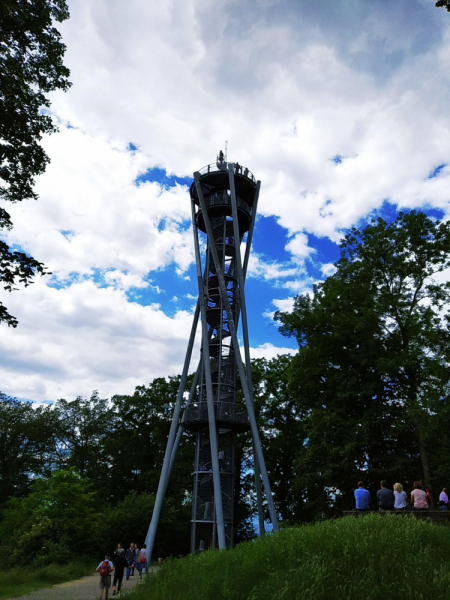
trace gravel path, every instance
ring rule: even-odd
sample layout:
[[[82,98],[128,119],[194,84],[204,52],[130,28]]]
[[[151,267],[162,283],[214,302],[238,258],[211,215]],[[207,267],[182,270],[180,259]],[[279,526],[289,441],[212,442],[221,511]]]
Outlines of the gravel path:
[[[56,585],[51,588],[43,588],[30,594],[13,599],[16,600],[96,600],[99,596],[99,575],[97,574],[91,576],[87,576],[77,580]],[[132,589],[139,581],[139,576],[136,574],[127,581],[123,578],[122,589]],[[111,588],[109,591],[109,599],[113,598]],[[157,569],[153,567],[149,569],[151,572]],[[120,594],[114,597],[120,599]]]

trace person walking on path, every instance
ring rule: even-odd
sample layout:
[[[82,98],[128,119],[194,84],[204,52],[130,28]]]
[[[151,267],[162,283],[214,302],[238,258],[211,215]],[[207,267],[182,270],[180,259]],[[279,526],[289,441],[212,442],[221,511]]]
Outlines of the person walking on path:
[[[135,553],[135,547],[134,543],[131,543],[130,546],[126,552],[125,557],[127,561],[128,565],[126,569],[126,580],[128,580],[130,576],[134,575],[134,568],[136,556]]]
[[[395,503],[395,498],[394,494],[392,490],[388,489],[388,484],[386,480],[381,480],[380,485],[381,489],[378,490],[376,495],[378,504],[379,506],[379,510],[393,510]]]
[[[403,489],[403,486],[399,483],[394,483],[394,493],[395,499],[394,508],[397,510],[406,510],[407,504],[407,497],[406,493]]]
[[[413,510],[426,510],[429,508],[428,499],[427,493],[422,489],[422,485],[420,481],[416,481],[414,484],[414,489],[411,493],[411,502]]]
[[[120,553],[124,553],[124,549],[122,547],[121,543],[118,543],[117,546],[116,550],[114,551],[114,555],[115,557],[119,556]]]
[[[103,596],[103,590],[105,590],[105,600],[109,599],[108,598],[109,590],[111,586],[111,573],[114,569],[114,567],[110,560],[109,555],[106,555],[104,561],[100,562],[96,570],[100,575],[99,589],[100,588],[99,600],[102,600]]]
[[[449,501],[446,488],[443,488],[439,496],[439,510],[446,511],[448,511],[449,507],[449,505],[448,507]]]
[[[369,511],[370,495],[369,491],[364,487],[364,483],[360,480],[358,483],[358,488],[354,490],[354,494],[356,505],[356,510],[361,511]]]
[[[123,548],[119,548],[117,556],[115,562],[115,570],[112,591],[112,596],[116,596],[116,592],[119,593],[121,589],[124,573],[125,568],[129,565],[125,557],[125,552]]]
[[[143,571],[147,572],[147,555],[146,544],[144,544],[138,555],[137,560],[137,570],[138,568],[140,578],[142,579],[142,573]]]
[[[135,543],[134,547],[135,551],[135,564],[134,566],[137,570],[139,574],[140,574],[138,561],[140,552],[138,544]],[[134,575],[134,567],[131,574],[132,575]]]

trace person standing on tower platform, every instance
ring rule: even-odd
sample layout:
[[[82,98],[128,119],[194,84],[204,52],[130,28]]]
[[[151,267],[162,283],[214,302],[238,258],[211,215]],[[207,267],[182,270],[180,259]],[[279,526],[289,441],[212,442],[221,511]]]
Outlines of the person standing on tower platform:
[[[219,163],[221,163],[222,164],[224,160],[224,155],[222,150],[220,150],[219,155]]]

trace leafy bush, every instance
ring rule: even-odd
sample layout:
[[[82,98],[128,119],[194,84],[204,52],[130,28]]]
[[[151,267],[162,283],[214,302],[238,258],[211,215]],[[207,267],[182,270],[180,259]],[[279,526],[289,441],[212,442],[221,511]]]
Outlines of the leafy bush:
[[[247,542],[227,552],[211,551],[167,562],[159,572],[129,596],[130,600],[271,600],[352,600],[356,599],[373,600],[405,598],[446,599],[450,588],[450,537],[448,528],[407,516],[385,515],[368,515],[361,519],[349,518],[281,530],[279,534],[252,542]]]
[[[100,520],[98,540],[104,549],[112,552],[119,541],[125,548],[132,542],[137,542],[140,548],[145,540],[154,506],[155,497],[147,494],[138,494],[132,491],[120,502],[116,506],[107,508],[102,515]],[[154,554],[165,556],[185,554],[189,551],[189,525],[191,509],[189,505],[181,505],[175,506],[171,499],[167,498],[164,504],[159,525]]]
[[[26,565],[35,562],[40,566],[53,562],[64,563],[72,556],[87,554],[92,547],[99,515],[95,512],[94,493],[90,491],[90,484],[72,469],[67,471],[57,471],[48,478],[37,479],[32,485],[29,496],[19,499],[11,499],[2,514],[2,520],[0,524],[0,564],[4,567],[12,567],[17,564]]]

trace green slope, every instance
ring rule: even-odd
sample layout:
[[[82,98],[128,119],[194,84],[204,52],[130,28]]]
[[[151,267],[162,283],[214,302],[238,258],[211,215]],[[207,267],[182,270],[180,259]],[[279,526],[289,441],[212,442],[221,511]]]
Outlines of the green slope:
[[[161,571],[147,579],[146,583],[129,596],[130,600],[295,600],[299,599],[318,600],[369,600],[406,598],[443,600],[450,597],[450,529],[408,516],[384,515],[368,515],[363,518],[347,518],[283,530],[277,535],[243,544],[227,552],[212,551],[166,562]]]

